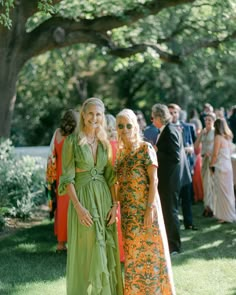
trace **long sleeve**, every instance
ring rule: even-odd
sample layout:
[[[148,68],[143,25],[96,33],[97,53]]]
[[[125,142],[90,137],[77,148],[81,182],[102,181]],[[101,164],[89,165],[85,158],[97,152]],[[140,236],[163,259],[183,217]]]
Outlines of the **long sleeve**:
[[[64,195],[67,191],[67,185],[71,183],[75,184],[74,183],[75,173],[75,166],[74,149],[73,138],[72,136],[68,136],[65,141],[63,146],[62,157],[62,174],[60,177],[58,191],[59,195]]]

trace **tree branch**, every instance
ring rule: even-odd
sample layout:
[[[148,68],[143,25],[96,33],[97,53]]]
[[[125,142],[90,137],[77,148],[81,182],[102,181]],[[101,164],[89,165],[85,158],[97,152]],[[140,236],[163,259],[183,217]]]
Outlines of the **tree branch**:
[[[158,45],[152,44],[136,44],[132,46],[127,48],[114,48],[110,50],[109,49],[109,53],[115,56],[123,58],[129,57],[135,54],[140,53],[146,52],[148,48],[152,48],[159,56],[161,60],[171,63],[177,64],[181,64],[181,61],[179,56],[163,51]]]
[[[192,54],[198,50],[204,48],[217,48],[220,44],[228,42],[233,40],[236,39],[236,31],[233,32],[224,38],[220,39],[216,39],[212,40],[205,39],[201,40],[197,43],[192,46],[192,47],[182,50],[181,55],[182,56],[188,56]]]
[[[131,24],[146,16],[156,14],[165,8],[182,4],[191,3],[197,0],[169,0],[171,1],[161,0],[158,1],[154,0],[143,5],[139,5],[133,9],[124,11],[123,16],[109,15],[92,19],[82,19],[78,20],[66,19],[62,17],[52,17],[41,24],[26,36],[23,41],[23,47],[26,51],[24,56],[25,60],[33,56],[36,56],[49,50],[63,47],[78,43],[91,43],[99,45],[111,47],[110,42],[106,39],[104,37],[107,31],[116,28]]]

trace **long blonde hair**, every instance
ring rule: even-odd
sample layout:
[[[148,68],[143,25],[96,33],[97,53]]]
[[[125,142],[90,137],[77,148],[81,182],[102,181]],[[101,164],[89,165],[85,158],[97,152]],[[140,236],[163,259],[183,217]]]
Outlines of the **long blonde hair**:
[[[100,125],[96,128],[95,134],[97,138],[102,144],[104,148],[109,150],[109,145],[110,147],[109,141],[107,137],[106,128],[105,111],[105,107],[102,101],[98,98],[93,97],[84,101],[84,102],[80,110],[80,115],[78,127],[76,131],[78,135],[79,143],[81,145],[88,144],[86,135],[85,137],[84,128],[85,126],[83,117],[83,113],[85,113],[90,105],[94,105],[99,107],[100,109],[101,107],[102,115],[102,121]]]
[[[140,145],[140,143],[142,140],[140,132],[140,128],[137,119],[137,117],[134,112],[130,109],[124,109],[118,113],[116,117],[116,126],[118,126],[119,122],[119,121],[121,118],[125,118],[130,121],[133,126],[134,137],[130,139],[132,143],[134,148],[138,148]],[[122,149],[124,146],[124,144],[118,132],[118,149]]]

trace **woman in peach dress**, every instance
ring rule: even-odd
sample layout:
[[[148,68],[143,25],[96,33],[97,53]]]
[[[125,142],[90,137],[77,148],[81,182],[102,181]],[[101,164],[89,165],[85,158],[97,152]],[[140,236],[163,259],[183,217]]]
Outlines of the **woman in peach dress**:
[[[118,136],[117,170],[118,190],[118,195],[121,205],[121,216],[123,237],[125,256],[125,282],[124,295],[171,295],[175,294],[170,257],[167,240],[157,186],[157,168],[158,164],[155,150],[150,143],[141,140],[137,118],[133,111],[128,109],[125,109],[117,115],[116,121]]]

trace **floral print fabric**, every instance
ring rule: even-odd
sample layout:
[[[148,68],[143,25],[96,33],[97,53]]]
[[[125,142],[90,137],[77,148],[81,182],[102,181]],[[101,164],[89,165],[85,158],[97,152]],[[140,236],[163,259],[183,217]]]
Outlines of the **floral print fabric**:
[[[119,184],[119,195],[121,203],[121,213],[122,227],[125,256],[125,295],[153,295],[158,294],[169,295],[175,294],[172,278],[169,253],[163,220],[159,199],[156,200],[157,209],[155,211],[155,219],[152,227],[144,227],[144,215],[146,208],[148,198],[149,186],[149,180],[147,171],[148,165],[153,165],[157,166],[157,160],[155,151],[151,144],[144,142],[135,152],[126,154],[122,152],[118,155],[117,164],[117,176]]]

